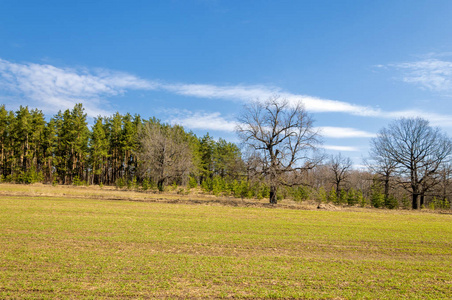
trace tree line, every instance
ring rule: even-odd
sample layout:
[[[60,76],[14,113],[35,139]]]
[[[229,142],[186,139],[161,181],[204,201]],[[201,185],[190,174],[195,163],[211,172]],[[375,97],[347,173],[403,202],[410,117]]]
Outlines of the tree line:
[[[0,181],[23,183],[41,182],[45,183],[66,184],[126,185],[130,182],[156,184],[160,190],[166,185],[186,185],[191,175],[199,184],[207,178],[218,176],[238,179],[242,162],[240,151],[237,146],[222,139],[216,141],[208,134],[200,138],[177,125],[165,124],[154,118],[145,121],[138,115],[133,116],[129,114],[122,115],[118,113],[108,117],[100,116],[94,119],[94,124],[89,128],[86,114],[81,104],[76,104],[72,110],[60,111],[47,121],[42,111],[22,106],[15,112],[6,110],[4,105],[0,106]]]
[[[450,209],[450,183],[452,171],[450,160],[452,144],[449,138],[437,128],[430,127],[428,121],[418,118],[399,119],[384,128],[372,139],[369,156],[365,161],[367,169],[353,169],[351,159],[340,154],[329,156],[320,151],[321,135],[313,126],[313,121],[301,103],[291,103],[278,97],[273,97],[264,102],[254,102],[245,107],[240,117],[237,131],[241,147],[221,139],[216,140],[208,134],[200,137],[178,125],[166,124],[155,118],[144,120],[138,115],[116,113],[111,116],[100,116],[88,127],[87,116],[81,104],[75,105],[73,109],[58,112],[47,121],[42,111],[21,106],[17,111],[7,111],[4,105],[0,106],[0,181],[6,182],[27,183],[39,182],[56,184],[93,185],[112,185],[142,190],[153,189],[161,191],[170,187],[186,193],[190,188],[199,188],[208,193],[245,198],[266,198],[275,205],[279,199],[289,198],[296,201],[315,200],[319,203],[330,202],[340,205],[355,205],[394,208],[401,207],[417,209],[423,207]]]

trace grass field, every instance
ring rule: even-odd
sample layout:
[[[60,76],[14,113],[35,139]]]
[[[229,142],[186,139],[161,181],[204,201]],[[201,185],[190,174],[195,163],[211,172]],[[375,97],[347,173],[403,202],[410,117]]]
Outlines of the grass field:
[[[0,195],[0,299],[133,298],[235,298],[382,299],[408,298],[419,299],[450,299],[452,294],[452,215],[404,211],[362,210],[324,211],[253,207],[177,204],[149,202],[101,200],[54,196],[29,197],[25,195]]]

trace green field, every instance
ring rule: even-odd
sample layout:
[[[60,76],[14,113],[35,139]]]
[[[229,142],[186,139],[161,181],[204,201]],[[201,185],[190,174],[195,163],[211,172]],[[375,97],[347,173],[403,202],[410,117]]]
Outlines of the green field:
[[[0,299],[90,298],[241,298],[388,299],[403,298],[444,299],[452,297],[452,215],[402,211],[364,210],[348,211],[327,211],[159,203],[49,197],[4,196],[0,197]]]

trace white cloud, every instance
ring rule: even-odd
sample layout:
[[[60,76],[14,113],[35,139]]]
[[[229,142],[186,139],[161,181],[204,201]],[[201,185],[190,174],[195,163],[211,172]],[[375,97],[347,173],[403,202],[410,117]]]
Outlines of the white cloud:
[[[322,145],[321,148],[323,148],[327,150],[341,151],[348,152],[356,152],[360,151],[360,149],[356,147],[349,146],[345,146],[329,145]]]
[[[202,112],[192,112],[184,110],[185,111],[177,111],[175,116],[172,117],[170,121],[171,124],[178,124],[191,129],[215,130],[222,131],[226,131],[230,132],[234,131],[236,126],[236,122],[228,120],[222,117],[219,112],[208,113]]]
[[[278,95],[286,99],[291,103],[302,101],[306,109],[312,112],[336,112],[349,113],[354,115],[367,116],[377,116],[381,113],[379,110],[369,107],[351,104],[346,102],[319,98],[305,95],[299,95],[285,92],[277,87],[257,85],[251,85],[221,86],[202,84],[161,84],[159,88],[181,95],[203,98],[237,100],[247,102],[257,100],[265,100],[271,96]]]
[[[128,89],[155,89],[157,85],[151,82],[137,78],[133,75],[105,70],[98,70],[94,73],[87,70],[79,70],[67,68],[58,68],[50,65],[32,64],[21,64],[13,63],[0,59],[0,87],[21,95],[27,99],[38,102],[48,110],[54,112],[61,109],[71,108],[77,103],[83,103],[88,115],[93,117],[99,115],[107,115],[111,113],[104,109],[105,103],[102,99],[107,97],[122,94]]]
[[[341,101],[325,99],[304,95],[298,95],[282,91],[280,88],[257,85],[248,86],[244,85],[228,86],[221,86],[202,84],[162,84],[156,85],[156,89],[172,92],[181,95],[203,98],[215,99],[234,100],[246,103],[247,102],[257,100],[263,101],[274,95],[278,95],[294,104],[301,101],[306,109],[310,112],[320,113],[337,112],[358,116],[391,119],[403,117],[422,117],[431,121],[433,125],[448,127],[452,127],[452,115],[447,115],[415,110],[389,111],[385,111],[378,108],[353,104]],[[369,133],[360,132],[359,134],[368,135],[372,135]]]
[[[325,99],[303,95],[298,95],[287,93],[282,93],[281,96],[287,98],[291,102],[295,103],[301,101],[307,110],[311,112],[335,112],[346,113],[359,116],[379,116],[381,113],[381,111],[377,109],[365,106],[356,105],[341,101]]]
[[[368,132],[346,127],[336,127],[325,126],[316,128],[319,129],[319,132],[322,136],[330,138],[370,138],[375,136],[375,134],[373,133]]]
[[[412,62],[408,62],[388,65],[402,70],[403,74],[403,81],[414,84],[422,88],[438,92],[448,92],[452,91],[452,62],[433,58],[428,58],[428,59]]]
[[[452,115],[445,115],[441,114],[422,111],[413,109],[413,110],[396,111],[392,112],[387,112],[385,116],[387,118],[394,119],[401,118],[420,117],[430,121],[431,125],[435,126],[448,127],[452,127]]]
[[[289,100],[291,104],[301,100],[307,110],[311,112],[337,112],[359,116],[384,118],[413,117],[418,116],[423,117],[431,121],[433,125],[448,126],[452,127],[452,116],[415,110],[395,111],[385,111],[372,107],[358,105],[346,102],[290,93],[273,86],[253,85],[227,85],[223,86],[203,84],[167,83],[143,79],[130,74],[101,69],[97,70],[65,68],[59,68],[51,65],[27,63],[23,64],[15,63],[0,59],[0,89],[3,93],[2,98],[9,99],[13,96],[20,96],[22,104],[27,101],[37,102],[44,111],[55,112],[61,109],[72,108],[75,103],[83,103],[88,115],[92,117],[112,114],[108,110],[108,97],[124,94],[129,90],[158,90],[185,96],[246,102],[258,99],[265,100],[271,96],[278,95]],[[433,59],[428,59],[422,62],[399,64],[398,67],[408,71],[407,79],[427,87],[443,90],[448,89],[452,90],[452,63]],[[212,121],[212,126],[218,126],[230,131],[233,126],[226,120],[221,120],[220,116],[204,115],[188,116],[180,121],[197,128],[205,127],[208,121]],[[354,131],[349,128],[333,132],[331,128],[327,128],[326,134],[338,136],[368,136],[369,133]]]
[[[280,94],[281,91],[277,88],[261,86],[262,85],[248,86],[239,85],[233,86],[219,86],[203,84],[162,84],[160,87],[165,90],[181,95],[203,98],[231,99],[236,100],[243,100],[247,101],[259,99],[265,99],[274,94]]]

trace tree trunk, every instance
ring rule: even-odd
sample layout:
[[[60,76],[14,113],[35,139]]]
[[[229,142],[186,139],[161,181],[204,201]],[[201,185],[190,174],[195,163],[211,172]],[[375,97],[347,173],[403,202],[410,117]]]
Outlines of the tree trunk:
[[[389,179],[390,179],[389,175],[386,175],[384,181],[384,194],[385,200],[389,198]]]
[[[159,179],[157,184],[158,190],[162,192],[164,189],[164,183],[165,179]]]
[[[425,199],[423,192],[420,196],[420,206],[418,207],[423,208],[424,206],[424,197]]]
[[[418,203],[418,193],[413,193],[412,196],[412,209],[417,209],[419,208]]]
[[[277,204],[277,187],[275,186],[271,186],[270,189],[270,203],[273,204]]]

